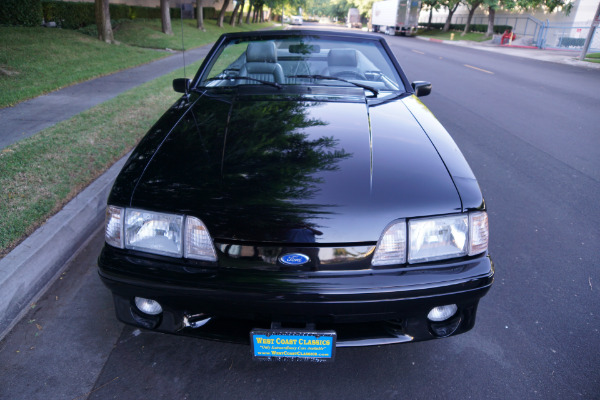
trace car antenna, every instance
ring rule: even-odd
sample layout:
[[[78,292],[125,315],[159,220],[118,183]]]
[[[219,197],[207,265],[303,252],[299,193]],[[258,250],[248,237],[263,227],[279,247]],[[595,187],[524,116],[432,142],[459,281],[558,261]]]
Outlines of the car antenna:
[[[187,82],[186,68],[185,53],[184,39],[183,24],[183,10],[184,6],[183,2],[181,3],[180,4],[180,22],[181,30],[182,52],[183,64],[184,74],[184,78]],[[185,95],[187,99],[189,96],[189,86],[186,82],[185,89]]]

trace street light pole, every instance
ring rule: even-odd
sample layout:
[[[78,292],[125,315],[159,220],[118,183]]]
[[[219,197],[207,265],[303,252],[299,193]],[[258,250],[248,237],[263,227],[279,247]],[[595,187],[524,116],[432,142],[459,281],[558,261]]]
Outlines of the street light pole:
[[[596,29],[600,23],[600,1],[597,9],[589,31],[581,54],[579,60],[583,61],[589,49],[593,35],[594,35]]]

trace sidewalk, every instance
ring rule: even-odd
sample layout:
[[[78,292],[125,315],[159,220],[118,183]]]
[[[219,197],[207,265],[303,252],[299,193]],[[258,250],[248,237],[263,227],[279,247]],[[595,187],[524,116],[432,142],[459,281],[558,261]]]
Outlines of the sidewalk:
[[[183,54],[179,52],[173,55],[153,62],[73,85],[67,87],[18,104],[16,106],[0,109],[0,149],[30,136],[59,122],[67,119],[137,86],[183,67]],[[211,44],[194,49],[185,52],[185,60],[188,65],[205,57],[212,46]],[[188,78],[194,75],[195,71],[188,71]]]
[[[600,63],[595,63],[578,60],[580,52],[565,50],[552,50],[532,48],[527,48],[515,46],[503,46],[477,42],[460,40],[451,41],[419,36],[416,36],[417,39],[442,43],[457,46],[473,48],[479,50],[498,53],[511,56],[569,65],[591,69],[600,69]]]
[[[36,300],[60,274],[67,261],[73,257],[93,233],[103,225],[107,197],[116,176],[126,161],[127,156],[115,164],[104,174],[73,199],[67,205],[0,261],[0,341]],[[0,149],[34,134],[144,83],[183,67],[182,53],[173,55],[150,63],[70,86],[8,108],[0,109]],[[205,57],[213,45],[210,44],[185,52],[185,60],[188,65]],[[196,70],[187,70],[188,77],[192,77]]]

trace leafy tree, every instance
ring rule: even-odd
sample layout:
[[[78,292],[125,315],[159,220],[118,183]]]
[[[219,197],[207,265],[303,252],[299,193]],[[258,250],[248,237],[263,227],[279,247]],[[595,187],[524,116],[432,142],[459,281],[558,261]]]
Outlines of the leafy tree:
[[[260,22],[264,22],[264,15],[263,11],[264,5],[264,1],[262,0],[256,0],[255,3],[255,8],[252,22],[255,23]]]
[[[249,0],[249,8],[246,16],[246,20],[245,23],[248,24],[250,23],[251,14],[254,7],[254,2],[253,0]]]
[[[458,7],[461,3],[461,0],[442,0],[438,2],[442,6],[446,7],[448,11],[448,15],[445,24],[443,28],[443,32],[448,32],[450,27],[452,18]]]
[[[217,21],[217,26],[222,28],[225,14],[230,2],[230,0],[224,0],[223,5],[219,13]]]
[[[427,27],[427,30],[430,30],[432,22],[433,10],[434,10],[438,11],[441,6],[439,2],[439,0],[423,0],[422,5],[423,7],[427,7],[429,10],[429,15]]]
[[[228,23],[232,26],[235,26],[240,8],[241,7],[243,7],[243,2],[238,1],[235,6],[234,10],[230,18],[230,22]]]
[[[161,18],[162,32],[169,35],[173,35],[173,33],[171,25],[170,10],[169,5],[169,0],[160,0]]]
[[[462,36],[466,35],[470,30],[470,28],[473,16],[478,7],[483,3],[483,0],[463,0],[465,4],[469,11],[469,14],[465,26],[464,30],[461,35]]]
[[[114,39],[111,24],[109,8],[109,0],[95,0],[95,14],[96,22],[98,33],[98,39],[105,42],[110,43],[114,43]]]
[[[242,5],[239,12],[237,24],[240,25],[243,21],[243,11],[246,1],[244,0],[242,0]]]
[[[332,0],[328,8],[326,15],[341,20],[345,19],[350,8],[356,8],[356,5],[352,1],[344,0]]]
[[[494,31],[495,13],[496,9],[500,6],[500,0],[484,0],[484,5],[488,7],[488,27],[486,32],[485,37],[490,37],[493,35]]]
[[[568,15],[573,5],[573,0],[483,0],[483,6],[488,7],[489,14],[488,23],[488,28],[485,36],[488,37],[492,36],[494,32],[493,30],[494,26],[495,14],[496,9],[502,8],[508,10],[515,10],[513,9],[524,10],[541,7],[550,12],[560,8]]]
[[[197,28],[203,31],[205,31],[204,25],[203,22],[203,0],[196,0],[196,4],[197,16],[196,14],[197,20]]]

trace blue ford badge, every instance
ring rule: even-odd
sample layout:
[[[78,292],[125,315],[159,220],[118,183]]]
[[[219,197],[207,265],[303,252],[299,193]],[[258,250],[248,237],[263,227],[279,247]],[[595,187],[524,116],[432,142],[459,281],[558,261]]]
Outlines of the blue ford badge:
[[[302,265],[310,261],[309,257],[303,254],[297,253],[289,253],[291,254],[286,254],[280,257],[279,258],[280,262],[287,265]]]

